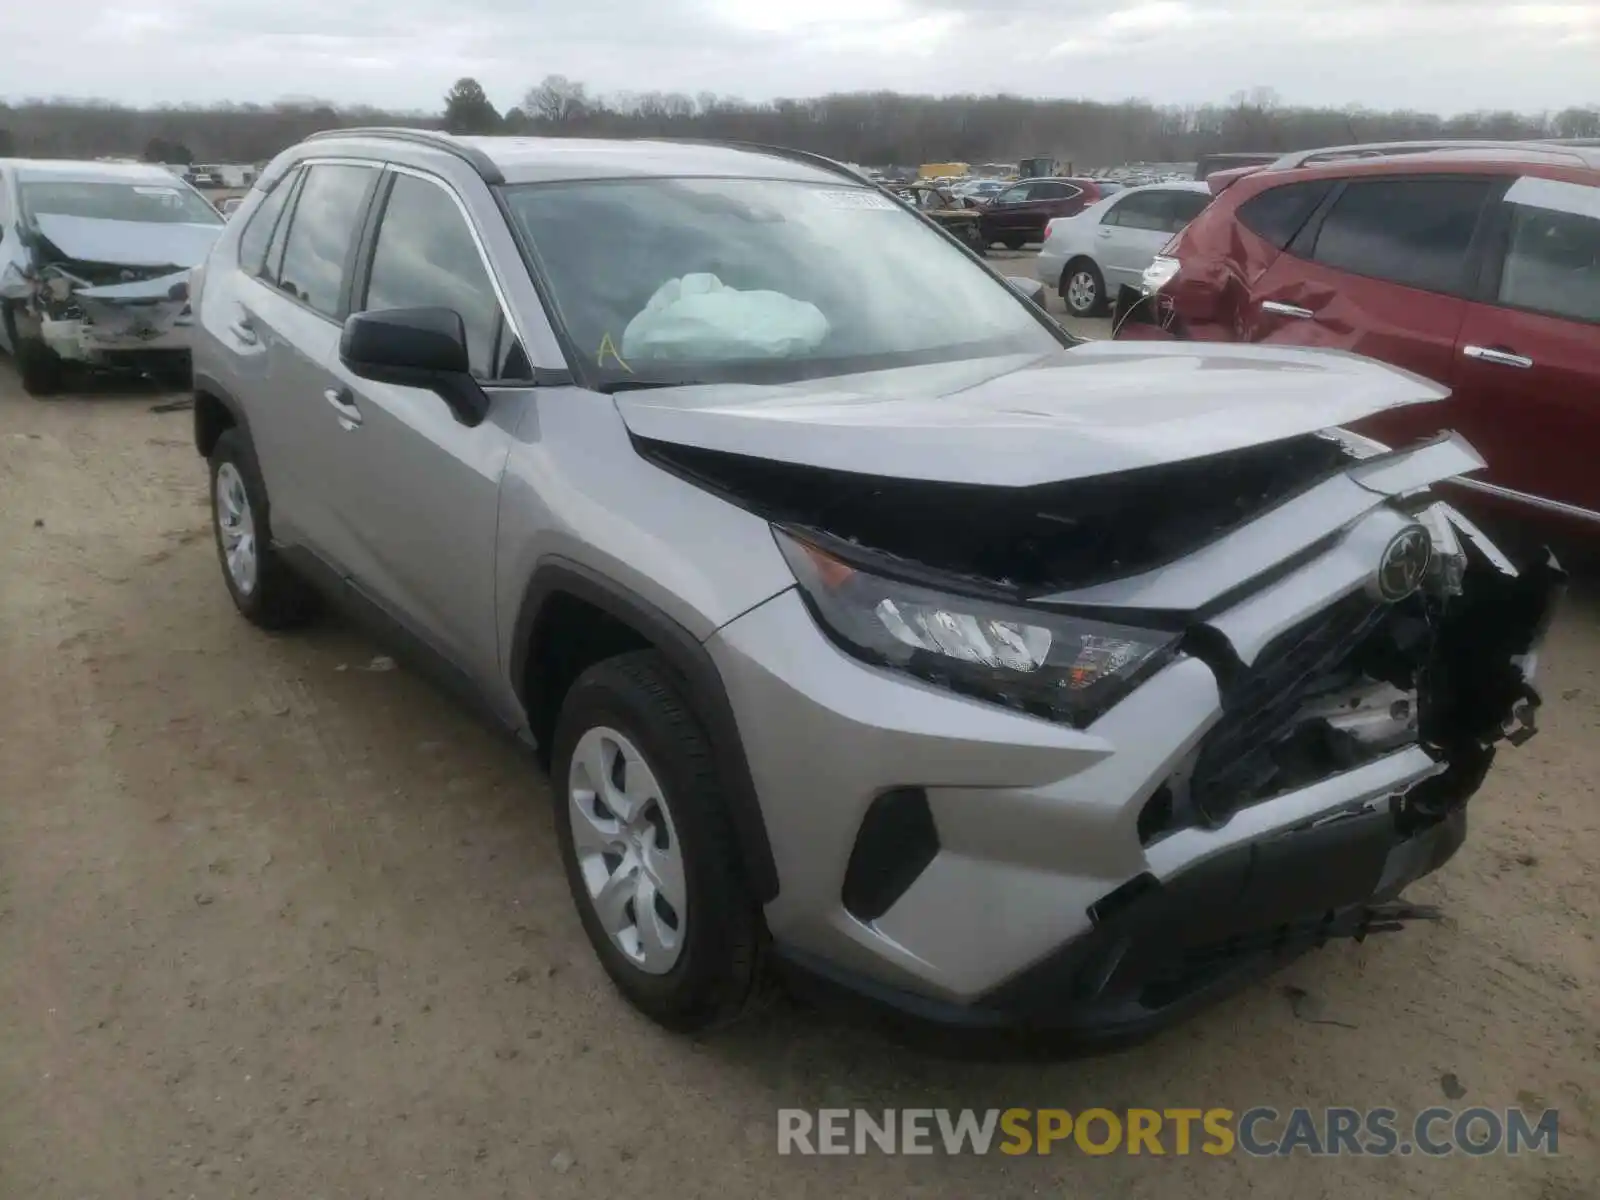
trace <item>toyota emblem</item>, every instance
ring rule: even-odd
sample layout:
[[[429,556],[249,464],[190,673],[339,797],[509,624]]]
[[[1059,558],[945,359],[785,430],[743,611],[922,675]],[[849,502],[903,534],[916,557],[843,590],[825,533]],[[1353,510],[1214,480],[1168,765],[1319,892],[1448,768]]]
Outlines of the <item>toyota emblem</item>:
[[[1376,580],[1379,593],[1383,600],[1393,603],[1406,598],[1421,586],[1431,563],[1432,553],[1432,540],[1426,529],[1419,525],[1411,525],[1404,529],[1389,542],[1380,557]]]

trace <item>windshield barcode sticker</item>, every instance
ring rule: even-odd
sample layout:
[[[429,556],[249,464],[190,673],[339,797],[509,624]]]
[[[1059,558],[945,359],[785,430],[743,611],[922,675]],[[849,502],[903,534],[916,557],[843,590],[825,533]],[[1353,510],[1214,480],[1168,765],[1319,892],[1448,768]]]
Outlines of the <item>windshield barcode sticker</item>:
[[[896,207],[893,201],[882,194],[864,189],[830,190],[815,190],[812,194],[826,206],[837,209],[858,210],[892,210]]]

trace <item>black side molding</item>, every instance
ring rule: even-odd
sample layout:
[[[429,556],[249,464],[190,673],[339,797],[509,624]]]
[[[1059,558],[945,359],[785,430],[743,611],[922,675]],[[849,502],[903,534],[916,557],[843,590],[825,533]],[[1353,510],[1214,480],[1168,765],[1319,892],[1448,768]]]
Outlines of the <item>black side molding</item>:
[[[525,711],[532,713],[539,707],[538,679],[527,670],[533,633],[542,607],[554,596],[564,594],[589,604],[631,628],[649,641],[678,672],[709,736],[742,855],[746,881],[758,903],[765,904],[778,894],[780,882],[739,730],[723,681],[708,651],[692,634],[655,606],[578,563],[563,559],[546,559],[536,567],[515,622],[510,662],[513,685]]]

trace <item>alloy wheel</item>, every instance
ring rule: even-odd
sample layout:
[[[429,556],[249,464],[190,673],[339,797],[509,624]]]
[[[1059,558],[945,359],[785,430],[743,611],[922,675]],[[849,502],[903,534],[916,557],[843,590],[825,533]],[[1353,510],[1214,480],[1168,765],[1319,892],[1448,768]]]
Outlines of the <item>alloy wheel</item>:
[[[1066,299],[1068,305],[1075,313],[1083,313],[1092,310],[1098,299],[1098,289],[1093,275],[1084,269],[1070,275]]]
[[[637,968],[653,976],[668,973],[680,958],[687,929],[687,885],[682,848],[664,793],[647,759],[625,735],[605,726],[587,730],[575,746],[567,779],[573,847],[589,901],[613,945]]]
[[[215,484],[215,499],[218,527],[227,570],[234,585],[241,595],[249,595],[254,591],[258,576],[258,551],[254,521],[249,499],[242,476],[233,462],[223,462],[218,469]]]

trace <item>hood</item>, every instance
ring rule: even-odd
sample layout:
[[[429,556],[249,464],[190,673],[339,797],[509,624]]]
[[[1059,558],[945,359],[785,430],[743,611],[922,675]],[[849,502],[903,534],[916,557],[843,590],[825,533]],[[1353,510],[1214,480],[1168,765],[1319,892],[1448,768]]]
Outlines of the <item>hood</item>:
[[[163,223],[122,221],[36,213],[32,222],[38,230],[62,255],[78,261],[138,267],[152,266],[195,267],[203,261],[225,225]]]
[[[102,300],[120,303],[132,303],[187,300],[191,267],[146,280],[78,289],[74,295],[80,299]]]
[[[1043,358],[971,360],[776,386],[705,385],[618,394],[614,399],[631,434],[650,441],[885,478],[1015,487],[1107,475],[1243,449],[1350,423],[1391,408],[1443,399],[1449,392],[1419,376],[1344,352],[1249,346],[1095,341]]]

